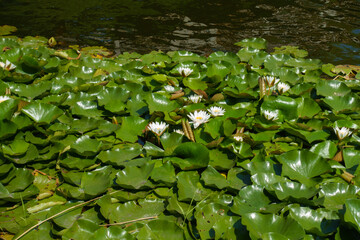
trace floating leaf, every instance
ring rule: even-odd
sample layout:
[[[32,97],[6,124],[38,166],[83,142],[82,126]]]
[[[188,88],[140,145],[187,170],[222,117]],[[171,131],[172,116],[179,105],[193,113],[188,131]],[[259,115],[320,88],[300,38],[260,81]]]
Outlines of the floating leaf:
[[[121,128],[116,131],[115,131],[117,138],[119,138],[124,141],[133,142],[137,141],[139,135],[141,135],[147,125],[147,121],[140,117],[134,116],[130,116],[128,117],[124,117],[122,120]]]
[[[95,139],[91,139],[88,135],[84,135],[76,140],[71,146],[71,148],[75,150],[78,154],[85,156],[92,156],[96,154],[99,151],[102,144],[102,143]]]
[[[319,155],[324,158],[328,158],[330,159],[334,157],[337,151],[337,149],[336,144],[331,141],[326,141],[313,145],[310,151]]]
[[[277,156],[278,161],[283,164],[282,173],[283,175],[287,176],[292,179],[297,180],[306,185],[311,185],[315,182],[310,178],[313,178],[327,172],[331,171],[331,168],[328,162],[320,156],[313,153],[305,149],[301,150],[296,150],[285,153],[281,155]]]
[[[200,178],[199,174],[195,171],[181,171],[177,176],[177,177],[178,199],[180,201],[184,201],[189,202],[193,200],[196,201],[200,201],[203,199],[208,196],[211,191],[203,187],[200,181]]]
[[[277,233],[282,235],[290,239],[300,239],[305,236],[305,232],[301,225],[294,220],[288,218],[277,216],[273,214],[269,214],[265,215],[260,213],[250,213],[242,215],[242,223],[246,226],[250,233],[250,235],[253,239],[257,239],[262,238],[263,234],[271,232]]]
[[[335,183],[328,182],[330,183],[323,184],[321,187],[319,194],[320,197],[324,197],[324,201],[323,205],[328,209],[343,209],[343,207],[347,199],[356,198],[357,194],[360,192],[360,188],[352,185],[350,185],[343,183]]]
[[[62,237],[62,239],[66,240],[77,239],[81,240],[92,239],[94,233],[99,227],[98,225],[93,222],[89,220],[83,219],[79,219],[66,231]]]
[[[176,240],[180,240],[184,239],[184,234],[182,229],[177,225],[173,222],[171,222],[164,220],[159,220],[161,219],[158,220],[150,221],[141,229],[137,235],[137,239],[142,240],[152,239],[165,240],[172,239]]]
[[[35,102],[36,103],[31,103],[23,107],[21,110],[24,113],[34,121],[38,123],[46,123],[48,124],[53,121],[58,117],[63,114],[63,111],[57,107],[53,105],[43,103]]]
[[[326,97],[323,101],[331,107],[331,109],[332,109],[337,112],[344,111],[348,110],[355,111],[360,109],[360,101],[358,95],[356,95],[352,93],[351,93],[344,96],[330,96]]]
[[[334,232],[335,232],[340,223],[340,219],[337,213],[334,211],[323,209],[312,210],[311,208],[307,207],[301,207],[296,205],[290,207],[290,214],[289,216],[298,222],[307,232],[315,234],[319,236],[324,236],[329,235]]]
[[[12,33],[13,32],[17,31],[17,28],[15,26],[3,25],[1,26],[0,27],[0,36],[8,35]]]
[[[94,240],[116,240],[120,238],[122,239],[135,240],[135,237],[134,237],[126,231],[120,227],[118,226],[111,226],[107,228],[100,228],[94,232],[94,234],[91,238]]]
[[[316,88],[317,92],[318,95],[327,96],[344,96],[350,93],[351,91],[351,89],[347,87],[344,83],[336,80],[330,80],[326,81],[321,81],[317,84]]]
[[[141,199],[137,202],[133,201],[128,201],[124,203],[111,203],[110,196],[106,196],[96,202],[100,207],[100,211],[102,215],[112,223],[117,223],[121,222],[137,220],[141,218],[152,217],[156,217],[165,210],[163,199]]]
[[[309,199],[315,195],[318,191],[315,187],[308,187],[305,185],[297,182],[293,182],[287,181],[285,182],[281,182],[273,184],[272,188],[273,188],[277,197],[281,200],[287,199],[287,198],[291,197],[297,199]]]
[[[264,187],[263,187],[256,185],[250,185],[252,186],[247,186],[241,189],[239,192],[238,196],[235,197],[233,206],[231,207],[231,211],[241,216],[247,213],[258,212],[261,210],[266,208],[271,202],[271,201],[264,193]]]
[[[130,93],[129,91],[122,88],[116,87],[112,88],[107,88],[102,91],[97,95],[98,101],[100,106],[104,106],[104,108],[112,112],[119,112],[124,110],[126,106],[126,102],[129,97]]]
[[[359,212],[360,206],[360,199],[348,199],[345,201],[345,205],[346,211],[344,217],[345,222],[349,223],[350,224],[356,229],[359,231],[360,231],[360,210]]]
[[[201,176],[201,180],[203,180],[206,186],[213,187],[220,189],[222,189],[228,186],[228,184],[226,178],[223,176],[211,166],[207,166],[209,167],[205,170],[203,172]]]
[[[196,169],[203,168],[207,166],[209,162],[209,152],[207,148],[200,144],[196,143],[192,143],[188,142],[189,143],[183,143],[181,144],[174,150],[173,155],[177,157],[171,159],[172,163],[177,166],[179,167],[183,170],[191,170]]]
[[[239,42],[235,43],[235,45],[242,47],[251,47],[257,49],[266,49],[266,40],[262,38],[248,38],[250,39],[245,39]]]
[[[100,154],[96,157],[98,158],[103,162],[108,164],[112,164],[118,166],[123,166],[124,162],[127,162],[138,156],[142,153],[142,149],[140,145],[136,144],[132,144],[134,145],[124,145],[118,148],[116,148],[109,150],[100,152]]]
[[[116,183],[122,187],[129,189],[139,189],[144,186],[146,186],[146,184],[154,167],[154,164],[143,164],[145,165],[139,167],[135,166],[126,166],[124,170],[120,171],[116,174],[117,178],[116,179]]]

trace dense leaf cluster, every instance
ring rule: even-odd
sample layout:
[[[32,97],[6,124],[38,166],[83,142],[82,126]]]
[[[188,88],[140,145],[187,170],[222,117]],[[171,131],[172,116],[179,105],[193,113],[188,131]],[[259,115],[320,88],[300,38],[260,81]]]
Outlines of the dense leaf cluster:
[[[335,66],[304,58],[307,53],[294,47],[283,47],[270,54],[265,51],[266,43],[264,39],[246,39],[236,44],[241,47],[238,53],[216,52],[207,57],[184,51],[164,53],[152,52],[148,54],[126,53],[110,58],[102,58],[107,49],[99,48],[57,50],[49,47],[47,39],[36,37],[16,38],[0,38],[0,62],[4,63],[0,71],[0,206],[0,224],[2,231],[18,236],[33,225],[71,207],[71,211],[50,219],[25,235],[22,239],[325,239],[358,239],[360,229],[360,170],[359,103],[360,77],[356,66]],[[188,123],[188,114],[201,110],[207,111],[213,105],[225,110],[223,115],[213,117],[196,128]],[[160,135],[149,131],[148,124],[155,121],[164,121],[170,126]],[[201,102],[193,103],[190,97],[195,94],[201,96]],[[345,135],[339,135],[335,128],[348,130]],[[76,206],[97,197],[101,198],[88,204]],[[183,129],[184,135],[174,131]],[[289,88],[281,88],[280,82]]]

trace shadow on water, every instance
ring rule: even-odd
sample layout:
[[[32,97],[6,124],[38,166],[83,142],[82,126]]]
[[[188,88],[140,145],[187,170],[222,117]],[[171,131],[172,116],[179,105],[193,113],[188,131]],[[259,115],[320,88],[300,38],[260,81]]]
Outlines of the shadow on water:
[[[144,53],[154,50],[170,51],[184,49],[205,55],[217,50],[226,51],[237,51],[238,47],[232,45],[241,39],[251,37],[262,37],[268,40],[270,48],[283,45],[296,45],[310,52],[310,57],[337,64],[360,64],[360,0],[285,0],[273,1],[257,0],[253,1],[233,0],[185,0],[181,1],[169,0],[61,0],[39,0],[35,1],[25,0],[18,0],[10,1],[0,0],[0,25],[6,24],[15,26],[20,30],[15,34],[21,37],[28,35],[40,35],[55,38],[68,44],[91,45],[104,45],[118,52],[133,51]]]

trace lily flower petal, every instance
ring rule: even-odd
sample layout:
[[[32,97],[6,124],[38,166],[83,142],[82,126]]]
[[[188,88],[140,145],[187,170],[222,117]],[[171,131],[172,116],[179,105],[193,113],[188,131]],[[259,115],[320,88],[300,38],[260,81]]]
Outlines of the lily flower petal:
[[[348,128],[344,127],[340,128],[339,127],[335,127],[334,130],[337,135],[339,139],[340,140],[341,140],[351,135],[352,134],[352,130],[351,132]]]
[[[197,103],[201,102],[203,96],[201,95],[194,94],[194,95],[189,96],[190,101],[194,102],[192,103]]]
[[[210,106],[210,110],[209,108],[208,111],[211,115],[215,117],[216,116],[220,116],[224,115],[225,111],[223,108],[215,106],[211,107]]]
[[[281,79],[279,79],[274,76],[265,76],[264,78],[270,87],[271,87],[277,84],[280,80]]]
[[[162,133],[170,126],[164,122],[152,122],[148,125],[148,129],[154,133],[159,136],[163,134]]]
[[[264,113],[264,117],[268,120],[270,121],[274,121],[279,119],[278,117],[278,113],[276,112],[271,111],[267,110],[266,110],[262,113]]]
[[[179,66],[178,71],[183,77],[186,77],[190,75],[193,71],[191,68],[185,67],[180,67]]]
[[[0,103],[6,101],[10,99],[10,97],[6,96],[0,96]]]
[[[279,82],[277,86],[277,88],[280,93],[284,93],[290,89],[290,85],[287,84],[282,82]]]
[[[193,113],[188,114],[188,118],[189,117],[191,121],[189,122],[193,124],[194,128],[196,128],[202,124],[208,122],[209,118],[210,120],[210,115],[205,112],[206,111],[200,110],[202,111],[196,111]]]
[[[244,140],[243,137],[242,137],[238,135],[234,135],[233,137],[236,141],[241,142],[245,141]]]

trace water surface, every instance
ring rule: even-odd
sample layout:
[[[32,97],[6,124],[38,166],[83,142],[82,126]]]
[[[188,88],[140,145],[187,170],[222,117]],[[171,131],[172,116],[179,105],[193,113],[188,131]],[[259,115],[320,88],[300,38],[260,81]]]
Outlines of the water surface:
[[[360,65],[360,0],[278,0],[268,1],[256,0],[252,1],[234,0],[104,0],[4,0],[0,1],[0,25],[6,24],[15,26],[20,30],[15,34],[21,37],[28,35],[41,35],[47,37],[53,37],[67,44],[78,44],[82,46],[95,45],[102,45],[112,49],[119,53],[126,51],[144,53],[154,50],[170,51],[175,50],[187,50],[206,55],[214,51],[237,51],[238,47],[232,45],[242,39],[252,37],[262,37],[268,40],[269,48],[284,45],[295,45],[307,50],[312,58],[318,58],[325,62],[330,62],[336,64],[351,64]]]

